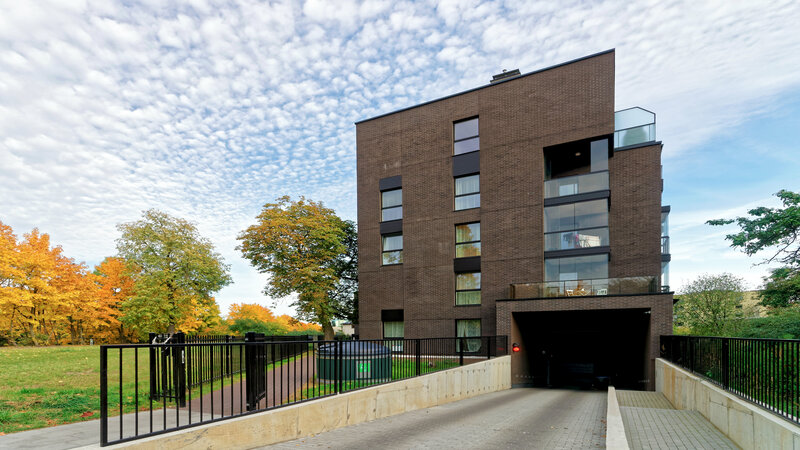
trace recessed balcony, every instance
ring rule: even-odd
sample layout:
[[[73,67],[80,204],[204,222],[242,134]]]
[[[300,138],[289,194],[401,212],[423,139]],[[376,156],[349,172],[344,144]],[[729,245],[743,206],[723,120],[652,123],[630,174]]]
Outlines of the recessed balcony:
[[[560,297],[583,296],[626,295],[661,293],[662,290],[657,276],[644,276],[640,277],[609,278],[595,279],[573,280],[510,284],[510,299],[531,299]]]
[[[545,198],[553,198],[605,190],[609,190],[609,174],[607,170],[602,172],[598,172],[552,179],[544,182],[544,188]]]

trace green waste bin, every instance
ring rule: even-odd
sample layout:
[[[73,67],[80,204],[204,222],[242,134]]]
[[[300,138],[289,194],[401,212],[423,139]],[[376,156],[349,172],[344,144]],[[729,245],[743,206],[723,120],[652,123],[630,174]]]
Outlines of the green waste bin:
[[[353,381],[368,383],[377,383],[391,381],[392,354],[390,349],[377,343],[361,341],[344,341],[320,346],[317,352],[319,381],[323,383],[334,383],[337,378],[336,366],[337,346],[341,363],[341,378],[342,382]]]

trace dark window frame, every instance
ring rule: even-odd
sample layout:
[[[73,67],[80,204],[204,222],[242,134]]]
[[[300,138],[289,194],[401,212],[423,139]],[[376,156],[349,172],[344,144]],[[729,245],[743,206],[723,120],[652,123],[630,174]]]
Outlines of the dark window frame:
[[[402,191],[402,187],[401,187],[380,191],[380,200],[381,212],[380,221],[382,222],[396,220],[402,220],[403,195]],[[393,192],[395,191],[400,191],[400,203],[397,205],[388,206],[384,206],[383,198],[384,194],[389,192]],[[396,208],[400,208],[401,213],[400,218],[394,219],[384,220],[384,211],[389,209],[393,209]]]
[[[454,334],[456,338],[459,338],[458,333],[458,321],[478,321],[480,326],[480,331],[478,337],[467,337],[463,338],[467,341],[472,340],[478,340],[478,350],[474,351],[470,351],[466,349],[464,351],[465,354],[476,354],[481,352],[482,342],[483,324],[483,320],[480,318],[466,318],[462,319],[455,319],[453,323],[454,323]],[[456,339],[456,352],[458,352],[460,347],[460,339]],[[470,345],[468,343],[467,347]]]
[[[480,192],[481,194],[480,185],[480,173],[475,174],[463,175],[464,176],[454,177],[454,191],[454,204],[453,202],[454,211],[461,211],[480,208]],[[461,194],[455,194],[456,188],[457,180],[470,177],[478,176],[478,189],[477,191]],[[479,197],[478,206],[470,207],[471,208],[456,209],[457,199],[463,197],[471,196],[477,194]]]
[[[471,222],[455,224],[455,229],[454,227],[455,235],[455,258],[480,257],[482,252],[481,243],[481,239],[470,241],[458,242],[458,233],[457,228],[460,226],[477,224],[479,228],[479,234],[480,232],[480,221],[474,221],[476,222]],[[458,249],[460,245],[475,244],[475,243],[479,244],[478,249],[478,255],[458,256]]]
[[[453,156],[461,155],[475,152],[480,151],[480,140],[478,142],[478,149],[465,152],[457,153],[455,152],[455,148],[457,143],[462,142],[476,138],[480,139],[480,124],[479,116],[475,116],[453,122]],[[455,131],[456,125],[462,123],[466,122],[476,120],[478,124],[478,130],[477,134],[464,137],[456,140]]]
[[[455,276],[454,305],[458,307],[481,306],[482,304],[482,271],[473,271],[471,272],[456,273]],[[481,274],[479,283],[481,287],[474,289],[458,289],[458,278],[460,275],[477,274]],[[462,292],[476,292],[481,293],[479,299],[479,303],[463,304],[458,304],[458,294]]]
[[[389,237],[394,237],[398,236],[403,237],[403,232],[395,233],[381,235],[381,266],[386,266],[403,265],[403,256],[404,244],[400,249],[384,250],[384,238]],[[388,253],[399,253],[399,262],[387,263],[385,262],[384,255]]]

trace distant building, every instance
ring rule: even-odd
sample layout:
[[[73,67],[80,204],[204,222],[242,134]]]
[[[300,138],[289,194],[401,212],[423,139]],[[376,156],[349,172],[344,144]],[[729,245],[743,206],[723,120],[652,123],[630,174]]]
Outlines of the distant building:
[[[607,377],[619,388],[654,388],[654,360],[659,354],[659,335],[672,333],[672,294],[668,288],[669,239],[667,229],[669,206],[661,207],[661,143],[655,139],[655,114],[640,108],[614,111],[614,51],[609,51],[527,74],[511,71],[496,75],[490,84],[357,123],[360,337],[364,339],[396,337],[413,338],[494,335],[506,335],[523,349],[512,357],[513,385],[572,385]],[[468,351],[480,352],[480,341],[470,341]]]

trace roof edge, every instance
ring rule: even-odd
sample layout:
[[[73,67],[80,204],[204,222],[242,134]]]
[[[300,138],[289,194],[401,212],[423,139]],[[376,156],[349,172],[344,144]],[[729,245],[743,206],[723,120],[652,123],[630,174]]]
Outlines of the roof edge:
[[[567,65],[579,62],[588,59],[615,52],[615,47],[611,49],[588,55],[551,66],[525,73],[524,74],[499,81],[445,96],[414,105],[360,120],[355,122],[356,125],[373,120],[419,107],[461,95],[482,89],[496,86],[504,83],[513,81],[525,77],[561,67]]]

